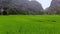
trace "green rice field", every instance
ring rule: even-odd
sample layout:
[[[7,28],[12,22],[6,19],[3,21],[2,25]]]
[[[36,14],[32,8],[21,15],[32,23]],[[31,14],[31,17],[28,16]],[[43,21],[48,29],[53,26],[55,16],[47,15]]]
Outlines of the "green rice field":
[[[0,34],[60,34],[60,16],[58,15],[8,15],[2,16],[1,14],[0,19]]]

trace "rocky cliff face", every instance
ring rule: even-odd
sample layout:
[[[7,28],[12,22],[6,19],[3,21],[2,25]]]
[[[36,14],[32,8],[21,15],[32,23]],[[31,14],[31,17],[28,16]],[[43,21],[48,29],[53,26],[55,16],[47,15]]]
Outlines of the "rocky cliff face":
[[[48,9],[48,13],[51,14],[60,14],[60,0],[52,0],[50,7]]]

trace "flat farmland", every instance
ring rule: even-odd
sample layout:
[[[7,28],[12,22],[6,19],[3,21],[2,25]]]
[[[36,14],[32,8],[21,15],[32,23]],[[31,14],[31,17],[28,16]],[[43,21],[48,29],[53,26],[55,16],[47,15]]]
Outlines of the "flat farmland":
[[[9,15],[5,16],[0,16],[0,34],[60,34],[60,16],[58,15]]]

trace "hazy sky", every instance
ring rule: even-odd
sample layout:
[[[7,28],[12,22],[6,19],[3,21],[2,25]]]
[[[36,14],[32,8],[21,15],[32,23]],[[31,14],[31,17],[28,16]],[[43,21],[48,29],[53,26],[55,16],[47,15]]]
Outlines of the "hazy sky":
[[[50,4],[52,0],[36,0],[41,3],[44,9],[50,6]]]

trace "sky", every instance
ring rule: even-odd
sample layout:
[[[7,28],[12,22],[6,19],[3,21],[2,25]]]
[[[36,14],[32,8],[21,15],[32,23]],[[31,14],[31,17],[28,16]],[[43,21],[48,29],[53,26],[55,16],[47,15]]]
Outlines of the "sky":
[[[38,2],[42,4],[42,6],[44,9],[50,6],[50,4],[52,0],[37,0]]]

